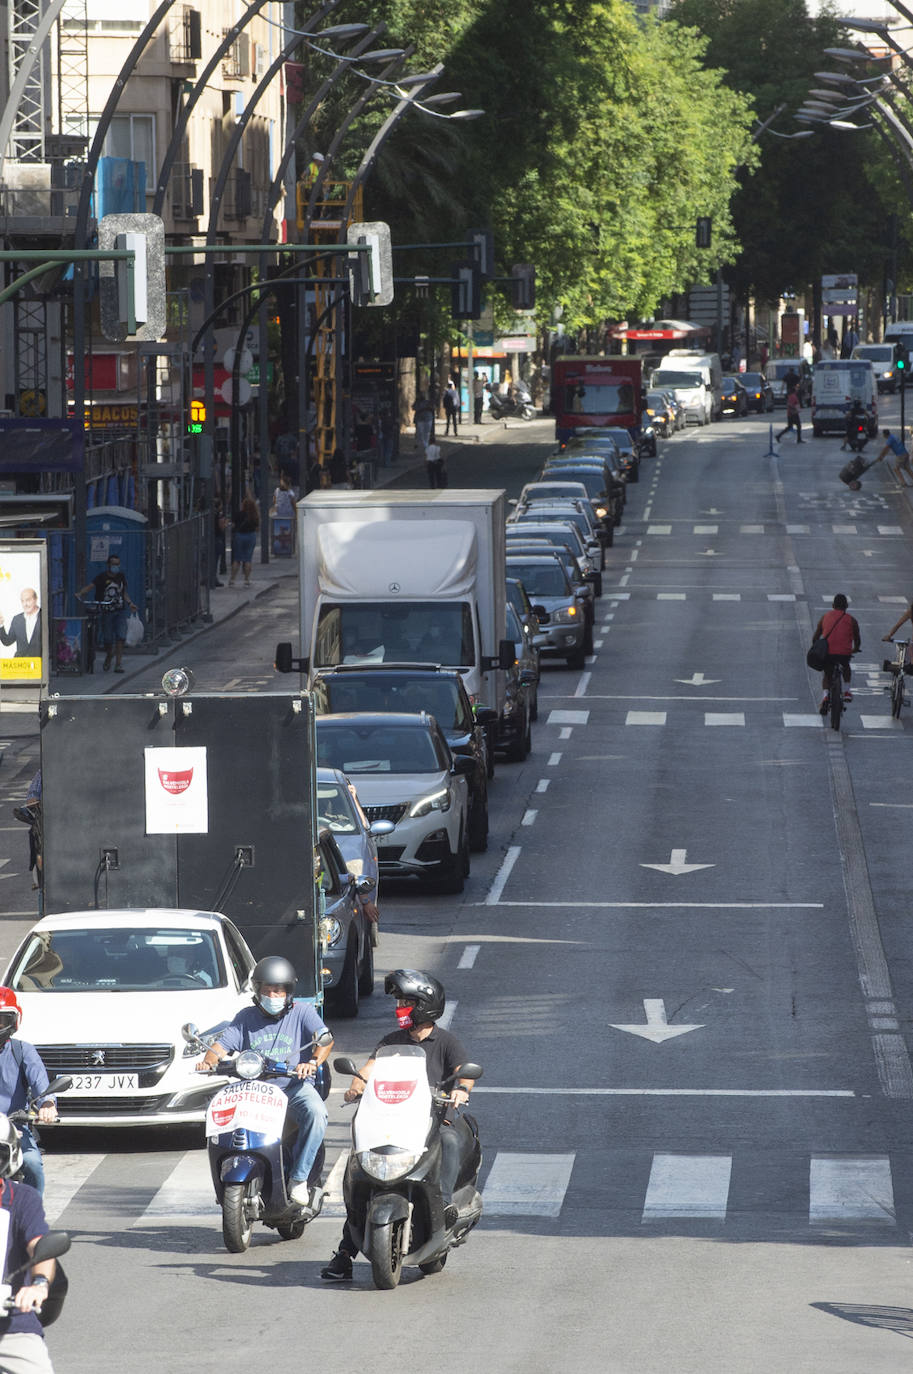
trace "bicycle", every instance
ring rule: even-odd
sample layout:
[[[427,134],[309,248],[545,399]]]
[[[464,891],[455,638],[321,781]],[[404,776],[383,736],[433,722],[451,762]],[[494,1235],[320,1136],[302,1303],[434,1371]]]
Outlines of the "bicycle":
[[[910,640],[896,640],[892,641],[895,647],[895,659],[883,661],[883,671],[892,675],[892,680],[889,686],[884,689],[890,693],[891,701],[892,717],[896,719],[900,718],[902,708],[905,703],[905,676],[913,675],[913,667],[906,662],[906,652],[910,644]]]
[[[828,710],[831,728],[837,732],[840,728],[840,722],[844,707],[844,686],[841,663],[837,662],[830,662],[827,676]]]

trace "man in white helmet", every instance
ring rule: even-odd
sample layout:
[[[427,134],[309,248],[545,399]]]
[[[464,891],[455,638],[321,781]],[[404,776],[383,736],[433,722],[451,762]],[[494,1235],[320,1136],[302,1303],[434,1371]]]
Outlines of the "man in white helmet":
[[[6,1115],[0,1115],[0,1252],[3,1256],[3,1278],[12,1283],[14,1308],[11,1312],[0,1310],[0,1370],[5,1374],[54,1374],[39,1315],[56,1272],[56,1260],[50,1260],[27,1266],[37,1241],[49,1230],[39,1192],[30,1185],[12,1180],[22,1167],[22,1153],[19,1134]],[[6,1278],[21,1267],[26,1271],[11,1280]]]

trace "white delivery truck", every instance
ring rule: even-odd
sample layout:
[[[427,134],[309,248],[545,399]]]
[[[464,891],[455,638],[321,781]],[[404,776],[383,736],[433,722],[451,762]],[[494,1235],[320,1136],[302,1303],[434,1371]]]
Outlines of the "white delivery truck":
[[[319,490],[298,502],[298,527],[301,658],[296,665],[289,645],[279,645],[275,667],[286,672],[297,666],[305,674],[340,664],[431,663],[460,671],[472,701],[500,712],[504,705],[505,671],[513,665],[515,650],[506,633],[505,496],[504,491],[442,489],[389,491]]]
[[[704,353],[694,350],[680,350],[672,349],[666,355],[670,366],[680,366],[687,361],[689,366],[695,365],[700,368],[705,379],[705,384],[711,396],[712,420],[722,419],[723,410],[722,389],[723,370],[719,353]],[[665,360],[661,366],[666,365]]]

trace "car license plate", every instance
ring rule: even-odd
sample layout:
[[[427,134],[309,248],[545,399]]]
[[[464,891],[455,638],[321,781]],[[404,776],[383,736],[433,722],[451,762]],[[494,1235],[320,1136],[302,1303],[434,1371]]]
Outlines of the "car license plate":
[[[88,1095],[101,1096],[109,1094],[135,1092],[139,1086],[137,1073],[86,1073],[88,1074],[72,1074],[72,1087],[63,1094],[67,1098],[80,1095]]]

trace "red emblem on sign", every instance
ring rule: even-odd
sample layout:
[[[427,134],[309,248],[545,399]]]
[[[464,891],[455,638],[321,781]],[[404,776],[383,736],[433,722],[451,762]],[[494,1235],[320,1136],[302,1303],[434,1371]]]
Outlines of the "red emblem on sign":
[[[160,768],[158,774],[160,782],[164,790],[172,795],[178,795],[186,791],[190,786],[193,776],[193,768],[179,771],[164,770]]]
[[[231,1105],[211,1109],[211,1116],[213,1125],[220,1128],[227,1127],[231,1122],[234,1116],[236,1108],[236,1104],[229,1104]]]
[[[391,1080],[375,1080],[374,1085],[375,1094],[381,1102],[390,1105],[400,1104],[408,1100],[415,1090],[416,1080],[395,1081]]]

